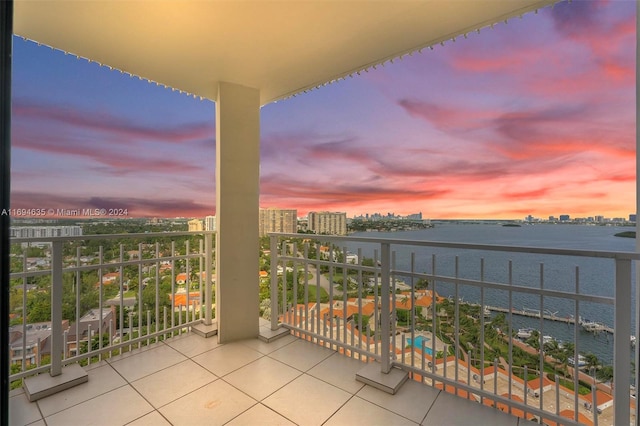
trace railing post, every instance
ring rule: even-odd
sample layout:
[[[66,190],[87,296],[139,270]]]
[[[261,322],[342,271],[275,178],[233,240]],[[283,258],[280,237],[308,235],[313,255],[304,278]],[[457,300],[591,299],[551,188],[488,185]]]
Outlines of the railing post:
[[[63,242],[58,240],[52,241],[52,252],[51,293],[51,325],[52,329],[51,338],[51,363],[50,376],[57,376],[61,374],[62,370],[62,363],[61,357],[63,350],[62,313],[62,295],[63,291],[62,284],[62,277],[63,263],[62,254]]]
[[[631,360],[629,346],[631,331],[631,260],[625,259],[615,259],[615,304],[614,333],[614,374],[613,381],[614,411],[613,424],[630,424],[630,364]],[[593,409],[597,411],[597,402],[593,401]]]
[[[205,289],[204,293],[205,299],[205,315],[204,324],[208,326],[212,324],[212,273],[211,269],[212,263],[212,234],[205,234],[204,238],[205,242]]]
[[[391,252],[389,243],[381,243],[381,290],[380,294],[381,298],[380,326],[381,336],[381,371],[386,374],[391,370],[390,335],[390,278]]]
[[[277,236],[272,235],[270,238],[270,249],[271,263],[270,261],[271,271],[270,293],[271,301],[271,330],[276,331],[278,328],[278,279],[277,275],[278,257]],[[287,290],[283,288],[283,292]]]

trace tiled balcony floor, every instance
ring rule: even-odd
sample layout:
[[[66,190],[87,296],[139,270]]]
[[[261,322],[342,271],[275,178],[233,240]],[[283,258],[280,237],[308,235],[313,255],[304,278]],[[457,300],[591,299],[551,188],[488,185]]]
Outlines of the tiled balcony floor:
[[[208,339],[189,333],[102,362],[88,367],[89,382],[30,404],[21,390],[13,391],[10,402],[10,425],[154,425],[392,425],[518,425],[520,419],[417,383],[409,381],[393,396],[355,381],[355,374],[364,364],[323,347],[298,339],[290,335],[268,343],[255,339],[219,345],[216,337]]]

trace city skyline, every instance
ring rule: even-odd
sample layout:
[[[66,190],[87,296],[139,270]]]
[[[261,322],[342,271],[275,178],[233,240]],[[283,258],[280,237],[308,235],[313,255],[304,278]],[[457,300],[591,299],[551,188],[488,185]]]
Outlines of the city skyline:
[[[556,215],[591,216],[594,211],[609,217],[628,217],[635,209],[635,1],[603,2],[566,2],[459,39],[351,78],[281,102],[264,106],[261,112],[261,207],[294,208],[304,215],[309,211],[345,211],[350,218],[368,211],[393,211],[403,216],[420,211],[428,218],[516,218]],[[203,217],[215,213],[215,104],[208,100],[202,101],[34,43],[14,38],[12,166],[12,209],[127,209],[128,217]]]

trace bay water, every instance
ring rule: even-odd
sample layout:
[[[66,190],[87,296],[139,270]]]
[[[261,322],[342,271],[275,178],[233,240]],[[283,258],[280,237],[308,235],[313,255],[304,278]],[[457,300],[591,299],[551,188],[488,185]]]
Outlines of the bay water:
[[[563,291],[573,293],[577,290],[582,294],[612,297],[614,293],[614,260],[585,257],[471,250],[393,245],[395,270],[411,270],[412,253],[414,259],[413,268],[414,272],[434,273],[438,275],[455,276],[456,264],[459,278],[480,280],[480,258],[484,263],[483,279],[488,282],[511,283],[515,285]],[[635,252],[635,239],[616,237],[616,233],[634,229],[629,227],[554,224],[534,224],[517,227],[493,224],[437,223],[433,228],[411,231],[389,232],[360,232],[352,236],[404,240],[430,241],[602,251]],[[574,301],[546,296],[541,300],[540,296],[517,292],[512,293],[511,299],[505,291],[485,289],[483,304],[520,310],[541,311],[561,317],[577,316],[614,327],[613,306],[599,303],[580,302],[577,312]],[[535,328],[559,341],[574,341],[575,327],[566,323],[512,315],[512,330],[523,328]],[[605,364],[611,364],[613,356],[613,335],[607,332],[589,333],[578,327],[578,348],[581,353],[593,352]],[[465,302],[480,303],[481,296],[479,288],[469,285],[459,285],[457,291],[452,283],[435,282],[435,289],[441,296],[456,297]],[[349,243],[345,249],[355,253],[360,247],[365,257],[375,257],[379,244]],[[634,318],[635,294],[632,294],[632,319]],[[411,285],[411,278],[398,276],[402,280]],[[632,275],[635,286],[635,268]]]

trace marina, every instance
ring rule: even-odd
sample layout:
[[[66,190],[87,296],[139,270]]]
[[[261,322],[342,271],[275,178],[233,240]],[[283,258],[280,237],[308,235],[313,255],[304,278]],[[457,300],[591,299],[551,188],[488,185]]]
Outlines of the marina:
[[[486,306],[487,309],[493,312],[499,312],[527,317],[540,319],[541,317],[546,320],[566,323],[569,324],[575,324],[576,322],[575,317],[571,316],[564,317],[556,315],[555,313],[550,313],[546,312],[541,314],[539,310],[524,308],[520,310],[513,308],[511,309],[493,306]],[[578,324],[582,326],[585,331],[596,333],[603,332],[613,334],[614,330],[613,328],[603,324],[595,322],[583,318],[579,318]]]

